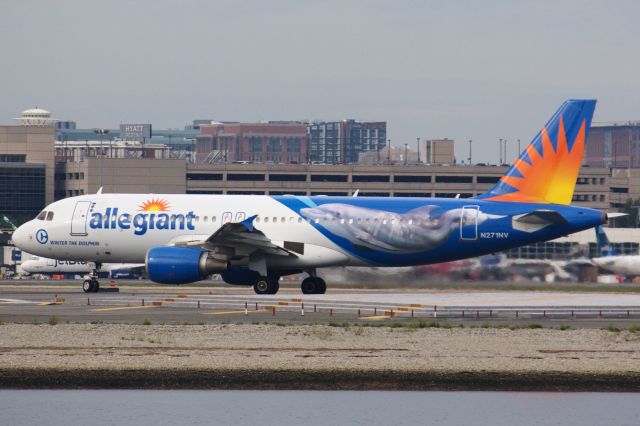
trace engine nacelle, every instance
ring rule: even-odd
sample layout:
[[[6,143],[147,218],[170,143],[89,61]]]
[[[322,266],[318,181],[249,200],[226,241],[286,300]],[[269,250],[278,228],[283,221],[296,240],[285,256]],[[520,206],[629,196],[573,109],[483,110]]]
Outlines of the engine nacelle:
[[[149,278],[153,281],[164,284],[184,284],[198,281],[211,274],[222,273],[229,270],[229,266],[228,262],[223,261],[209,257],[209,251],[199,248],[163,246],[152,248],[147,251],[145,263]]]

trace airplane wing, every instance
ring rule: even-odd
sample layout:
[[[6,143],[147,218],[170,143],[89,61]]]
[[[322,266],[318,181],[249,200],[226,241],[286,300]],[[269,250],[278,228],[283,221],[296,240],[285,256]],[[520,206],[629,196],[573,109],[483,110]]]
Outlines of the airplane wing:
[[[253,224],[256,214],[240,222],[228,222],[221,226],[216,232],[209,236],[202,236],[194,235],[187,238],[179,238],[171,242],[173,245],[180,246],[201,247],[228,259],[247,257],[257,253],[268,255],[296,256],[295,247],[286,248],[287,242],[282,243],[285,247],[278,245],[271,240],[261,231],[255,228]],[[296,243],[291,243],[293,247]]]

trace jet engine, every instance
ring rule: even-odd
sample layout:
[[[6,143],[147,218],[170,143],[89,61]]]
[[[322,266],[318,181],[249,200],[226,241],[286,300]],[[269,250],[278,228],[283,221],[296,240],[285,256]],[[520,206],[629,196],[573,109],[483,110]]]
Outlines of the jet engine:
[[[229,265],[227,261],[220,260],[209,256],[209,251],[199,248],[162,246],[152,248],[147,251],[145,262],[149,278],[155,282],[165,284],[184,284],[198,281],[209,275],[225,272],[229,270]]]

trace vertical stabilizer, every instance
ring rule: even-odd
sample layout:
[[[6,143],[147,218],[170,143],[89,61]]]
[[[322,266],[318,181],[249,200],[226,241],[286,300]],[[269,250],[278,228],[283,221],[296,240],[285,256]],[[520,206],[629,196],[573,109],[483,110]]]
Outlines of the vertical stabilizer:
[[[595,227],[596,237],[598,248],[600,252],[600,255],[605,257],[609,256],[613,256],[618,255],[613,249],[603,227],[598,226]]]
[[[491,190],[479,197],[499,201],[562,204],[567,205],[571,203],[577,178],[583,158],[584,148],[596,103],[596,100],[567,100],[556,112],[500,180]]]

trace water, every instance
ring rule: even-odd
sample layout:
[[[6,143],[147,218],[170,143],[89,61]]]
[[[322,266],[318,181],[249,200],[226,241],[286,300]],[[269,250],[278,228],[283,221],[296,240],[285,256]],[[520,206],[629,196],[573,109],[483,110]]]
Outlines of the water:
[[[80,425],[84,426],[105,425],[249,425],[302,425],[306,426],[355,425],[440,425],[543,426],[640,425],[640,394],[628,393],[547,393],[479,392],[285,391],[99,390],[0,390],[0,425]]]

